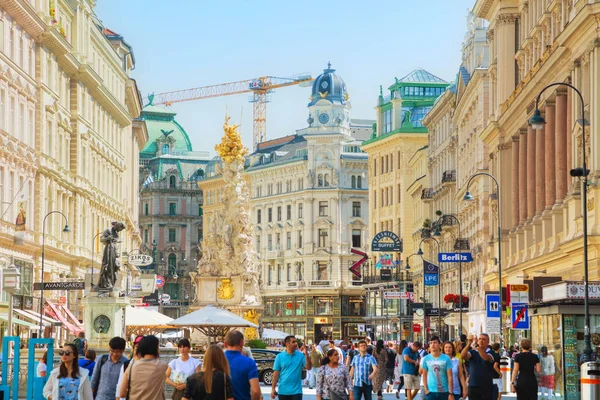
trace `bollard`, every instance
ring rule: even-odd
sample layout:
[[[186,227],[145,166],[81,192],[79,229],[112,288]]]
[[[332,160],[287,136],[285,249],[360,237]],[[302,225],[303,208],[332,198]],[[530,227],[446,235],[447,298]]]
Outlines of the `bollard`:
[[[510,358],[506,356],[502,356],[499,365],[500,370],[502,374],[502,383],[501,392],[502,394],[511,393],[511,378]]]
[[[580,380],[581,386],[581,400],[600,400],[600,365],[593,361],[589,361],[581,364],[581,376]]]

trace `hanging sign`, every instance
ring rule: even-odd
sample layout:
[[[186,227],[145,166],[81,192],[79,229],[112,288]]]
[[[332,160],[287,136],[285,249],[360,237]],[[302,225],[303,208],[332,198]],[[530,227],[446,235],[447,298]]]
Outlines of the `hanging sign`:
[[[402,241],[394,232],[388,231],[383,231],[376,234],[372,241],[371,248],[372,251],[382,251],[403,252],[403,245]]]

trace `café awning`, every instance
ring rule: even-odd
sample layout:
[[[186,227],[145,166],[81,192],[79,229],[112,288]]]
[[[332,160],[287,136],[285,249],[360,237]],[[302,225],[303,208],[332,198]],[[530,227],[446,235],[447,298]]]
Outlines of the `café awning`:
[[[61,323],[62,321],[63,326],[73,334],[77,335],[78,333],[83,331],[83,329],[70,323],[67,319],[62,313],[57,305],[53,303],[49,300],[45,300],[48,307],[45,307],[45,311],[53,317],[57,318]]]
[[[21,320],[17,318],[13,317],[12,320],[13,323],[19,325],[26,327],[31,330],[39,330],[39,326],[35,324],[25,321]],[[8,314],[0,314],[0,320],[7,322],[8,322]]]

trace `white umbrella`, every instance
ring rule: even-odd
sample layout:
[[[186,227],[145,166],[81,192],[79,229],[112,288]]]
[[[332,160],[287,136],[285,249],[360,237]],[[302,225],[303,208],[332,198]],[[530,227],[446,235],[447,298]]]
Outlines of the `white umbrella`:
[[[212,305],[209,305],[170,322],[169,325],[183,327],[195,328],[207,336],[214,338],[221,338],[226,335],[230,328],[236,327],[249,328],[258,328],[257,325],[225,309],[218,308]]]
[[[262,338],[265,339],[285,339],[289,334],[278,330],[265,328],[263,329]]]

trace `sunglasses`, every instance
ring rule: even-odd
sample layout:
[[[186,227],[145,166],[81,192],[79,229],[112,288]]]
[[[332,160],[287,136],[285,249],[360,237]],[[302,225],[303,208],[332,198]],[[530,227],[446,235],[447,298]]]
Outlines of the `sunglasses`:
[[[61,350],[57,353],[61,356],[65,355],[67,356],[71,356],[69,355],[73,354],[73,352],[69,350],[64,350],[66,351]]]

